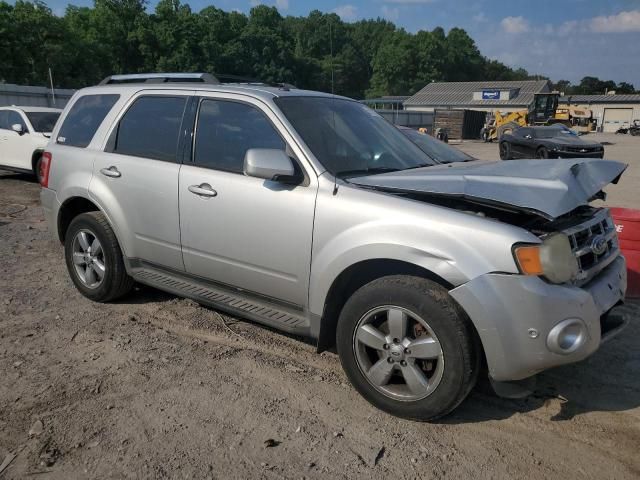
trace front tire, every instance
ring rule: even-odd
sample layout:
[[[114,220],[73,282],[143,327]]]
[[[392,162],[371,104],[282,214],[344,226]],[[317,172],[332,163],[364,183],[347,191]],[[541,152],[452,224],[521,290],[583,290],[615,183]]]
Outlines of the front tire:
[[[42,160],[42,155],[39,155],[36,161],[34,162],[33,167],[33,172],[38,182],[38,183],[42,183],[42,179],[40,173],[40,168]]]
[[[337,348],[344,369],[351,383],[365,399],[378,408],[395,416],[420,421],[433,420],[449,413],[464,400],[476,382],[480,364],[479,348],[471,324],[443,287],[425,278],[398,275],[384,277],[373,281],[357,290],[346,303],[338,319]]]
[[[113,230],[102,212],[90,212],[81,214],[74,218],[70,224],[65,236],[65,259],[70,276],[77,289],[86,297],[96,302],[106,302],[114,300],[123,296],[130,291],[134,283],[133,279],[126,273],[122,253]]]
[[[549,157],[549,152],[547,148],[545,147],[540,147],[536,152],[536,158],[539,159],[548,159]]]
[[[504,141],[499,144],[499,151],[500,159],[503,160],[511,160],[512,158],[511,150],[511,146],[508,142]]]

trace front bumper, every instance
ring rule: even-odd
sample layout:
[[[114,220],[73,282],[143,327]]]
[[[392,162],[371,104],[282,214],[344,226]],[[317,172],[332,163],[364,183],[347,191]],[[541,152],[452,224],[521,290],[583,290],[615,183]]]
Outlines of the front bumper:
[[[491,378],[496,381],[511,381],[524,379],[549,368],[582,360],[597,350],[602,340],[617,333],[623,324],[605,330],[601,325],[613,307],[624,299],[627,282],[625,259],[620,256],[588,283],[580,287],[550,284],[535,276],[500,274],[484,274],[450,291],[451,296],[459,303],[474,323],[483,345]],[[586,327],[586,335],[578,348],[568,353],[556,353],[550,349],[549,344],[555,326],[568,319],[576,319]],[[605,338],[601,336],[601,331],[606,331]]]
[[[602,159],[604,155],[604,151],[588,152],[582,152],[584,153],[577,152],[555,151],[550,151],[549,156],[553,158],[579,159],[582,158],[591,158]]]

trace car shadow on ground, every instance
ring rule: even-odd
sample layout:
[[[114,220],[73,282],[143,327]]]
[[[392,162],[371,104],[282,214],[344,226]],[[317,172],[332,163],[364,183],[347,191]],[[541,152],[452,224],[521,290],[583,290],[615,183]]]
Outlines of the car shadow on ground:
[[[582,414],[594,412],[621,412],[640,407],[640,390],[637,380],[635,385],[612,378],[607,383],[598,383],[598,378],[586,371],[593,368],[606,371],[608,362],[602,360],[588,365],[580,364],[569,367],[563,367],[539,374],[537,386],[531,395],[523,399],[514,400],[499,397],[492,392],[487,380],[482,380],[469,396],[453,413],[437,422],[441,424],[467,424],[506,419],[518,414],[532,413],[537,411],[552,421],[566,421]],[[635,363],[635,367],[629,366],[625,375],[636,372],[639,365],[637,360],[629,363]]]
[[[533,394],[523,399],[514,400],[497,397],[486,378],[482,378],[466,400],[451,414],[436,422],[442,424],[464,424],[506,419],[518,414],[540,411],[551,421],[566,421],[585,413],[602,411],[606,412],[629,410],[640,406],[640,379],[637,374],[640,369],[640,353],[635,339],[640,337],[640,324],[632,321],[623,334],[602,346],[600,351],[583,362],[556,368],[539,374]],[[135,291],[115,303],[136,305],[155,302],[167,302],[180,297],[144,285],[136,284]],[[244,319],[236,320],[255,325],[310,345],[314,342]],[[639,320],[640,304],[635,304],[633,320]],[[222,310],[210,309],[223,314]],[[226,317],[234,321],[236,317]]]
[[[164,303],[185,298],[142,284],[136,283],[133,291],[124,297],[113,302],[114,304],[129,305],[141,305],[149,303]],[[232,324],[237,322],[249,324],[301,342],[306,344],[315,346],[315,342],[303,337],[273,328],[267,325],[244,318],[236,317],[218,309],[203,304],[199,304],[202,308],[213,311],[222,316]]]
[[[161,303],[173,300],[179,297],[167,292],[151,287],[142,284],[136,283],[133,290],[124,297],[113,302],[117,304],[123,304],[140,305],[150,303]]]
[[[33,175],[6,170],[3,170],[0,166],[0,180],[7,179],[15,180],[20,181],[37,184],[38,183],[37,178]]]

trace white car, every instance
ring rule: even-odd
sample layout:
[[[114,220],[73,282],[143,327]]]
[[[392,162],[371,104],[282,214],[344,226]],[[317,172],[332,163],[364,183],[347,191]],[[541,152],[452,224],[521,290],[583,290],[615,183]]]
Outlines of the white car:
[[[40,156],[49,139],[52,130],[62,110],[53,108],[39,107],[27,107],[11,106],[9,107],[0,107],[0,168],[21,172],[32,173],[38,176]]]

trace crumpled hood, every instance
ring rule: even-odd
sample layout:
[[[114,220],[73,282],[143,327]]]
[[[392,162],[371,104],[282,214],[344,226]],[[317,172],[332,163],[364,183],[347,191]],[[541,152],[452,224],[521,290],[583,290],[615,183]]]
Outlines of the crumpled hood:
[[[455,163],[348,179],[349,183],[391,192],[418,193],[462,198],[482,204],[509,207],[539,215],[549,220],[556,218],[588,203],[609,183],[616,183],[628,165],[615,161],[590,159],[550,160],[531,160]]]

